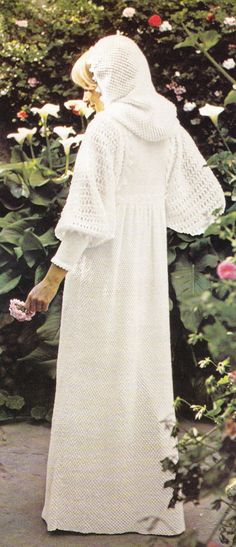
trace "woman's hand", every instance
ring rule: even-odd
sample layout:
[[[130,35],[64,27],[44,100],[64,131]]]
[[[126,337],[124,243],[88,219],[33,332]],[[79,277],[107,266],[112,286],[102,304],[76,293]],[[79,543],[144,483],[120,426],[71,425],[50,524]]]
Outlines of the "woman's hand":
[[[62,281],[65,277],[68,271],[52,263],[46,275],[41,282],[34,286],[28,295],[26,300],[24,304],[27,310],[35,312],[47,311],[50,303],[55,296]]]
[[[25,302],[25,306],[28,311],[38,312],[47,311],[50,303],[55,296],[59,288],[59,284],[50,282],[48,279],[44,278],[43,280],[33,287],[33,288],[29,293]]]

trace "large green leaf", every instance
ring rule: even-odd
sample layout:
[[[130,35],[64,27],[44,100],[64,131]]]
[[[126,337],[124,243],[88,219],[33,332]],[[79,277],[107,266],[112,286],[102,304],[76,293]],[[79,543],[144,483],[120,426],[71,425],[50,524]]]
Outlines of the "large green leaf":
[[[60,321],[61,315],[61,308],[62,298],[61,293],[58,293],[52,301],[49,307],[46,317],[45,321],[37,330],[38,335],[39,335],[41,340],[46,340],[51,342],[55,340],[59,340]]]
[[[200,272],[199,271],[194,263],[190,262],[186,257],[182,256],[176,263],[175,270],[171,274],[171,278],[176,294],[177,299],[180,303],[183,299],[187,299],[191,297],[201,295],[203,291],[210,287],[210,282],[205,275]]]
[[[16,273],[11,270],[10,270],[0,274],[0,294],[6,294],[15,288],[18,284],[22,276],[21,274],[16,275]]]
[[[38,237],[44,247],[53,246],[54,246],[58,245],[58,241],[55,236],[54,228],[52,227],[50,227],[46,232]]]
[[[31,227],[25,231],[22,242],[21,244],[25,260],[29,266],[30,267],[35,266],[33,265],[37,262],[39,255],[40,254],[41,254],[45,255],[46,253],[44,247],[41,242],[39,238],[36,234],[33,233],[33,228]]]

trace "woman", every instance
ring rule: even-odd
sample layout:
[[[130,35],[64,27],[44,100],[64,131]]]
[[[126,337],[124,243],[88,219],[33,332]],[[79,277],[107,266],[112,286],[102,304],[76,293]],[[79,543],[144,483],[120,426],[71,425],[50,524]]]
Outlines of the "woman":
[[[85,89],[85,99],[94,104],[98,112],[88,126],[77,157],[68,197],[54,232],[61,242],[46,276],[28,295],[26,308],[36,311],[46,310],[65,276],[57,367],[56,389],[48,459],[45,503],[42,513],[49,532],[58,529],[85,533],[112,534],[131,532],[170,536],[181,534],[185,529],[183,504],[179,501],[174,508],[167,508],[173,492],[171,488],[164,488],[164,482],[175,477],[172,473],[163,471],[161,462],[166,456],[178,461],[178,455],[171,429],[175,422],[173,399],[168,296],[167,227],[193,235],[202,233],[215,218],[214,211],[224,212],[225,198],[220,185],[190,136],[178,121],[174,104],[155,91],[146,58],[136,44],[125,35],[111,35],[100,40],[73,66],[72,79]]]

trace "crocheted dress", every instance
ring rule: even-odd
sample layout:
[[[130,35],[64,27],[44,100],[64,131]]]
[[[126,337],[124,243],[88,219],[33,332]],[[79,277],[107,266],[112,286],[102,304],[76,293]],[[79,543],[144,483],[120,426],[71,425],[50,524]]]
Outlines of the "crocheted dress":
[[[174,508],[167,508],[173,492],[171,488],[164,488],[164,482],[175,477],[170,471],[163,471],[161,461],[168,456],[178,461],[176,441],[170,434],[175,421],[171,358],[168,287],[167,246],[167,227],[194,235],[202,233],[214,218],[211,212],[218,207],[223,213],[225,200],[220,184],[209,167],[202,167],[206,163],[188,132],[180,126],[175,136],[155,142],[142,140],[104,112],[97,114],[88,127],[78,154],[68,199],[54,233],[62,242],[52,262],[69,271],[65,277],[57,367],[56,390],[48,458],[45,502],[42,513],[49,531],[57,529],[100,534],[116,534],[130,532],[172,536],[185,530],[183,504],[179,501]]]

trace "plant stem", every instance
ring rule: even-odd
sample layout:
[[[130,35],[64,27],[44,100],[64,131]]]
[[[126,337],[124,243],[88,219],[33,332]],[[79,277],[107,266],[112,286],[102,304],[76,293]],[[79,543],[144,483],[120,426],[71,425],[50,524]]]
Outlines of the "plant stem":
[[[202,52],[208,59],[217,69],[230,83],[235,84],[236,84],[236,80],[235,80],[226,72],[222,66],[218,64],[212,56],[205,50],[204,46],[202,46],[199,44],[197,44],[199,48]]]
[[[224,69],[208,52],[202,44],[198,42],[197,38],[196,37],[196,46],[207,58],[214,66],[230,83],[235,84],[236,84],[236,80],[229,75]],[[181,23],[182,26],[188,35],[188,36],[192,36],[193,33],[192,33],[184,23]]]
[[[231,151],[221,131],[221,130],[218,125],[214,124],[220,135],[222,140],[223,141],[225,146],[227,150],[231,153]]]
[[[30,140],[28,140],[31,154],[33,160],[34,158],[35,160],[35,156],[32,144],[32,141]]]
[[[47,133],[47,122],[44,118],[43,123],[43,125],[44,129],[46,142],[47,152],[48,161],[50,169],[52,169],[52,160],[51,155],[50,144]]]
[[[69,161],[70,153],[68,153],[67,155],[66,153],[66,157],[65,170],[65,175],[67,174],[69,166]]]
[[[81,115],[81,118],[82,132],[86,131],[85,130],[85,126],[84,117],[85,116]]]

